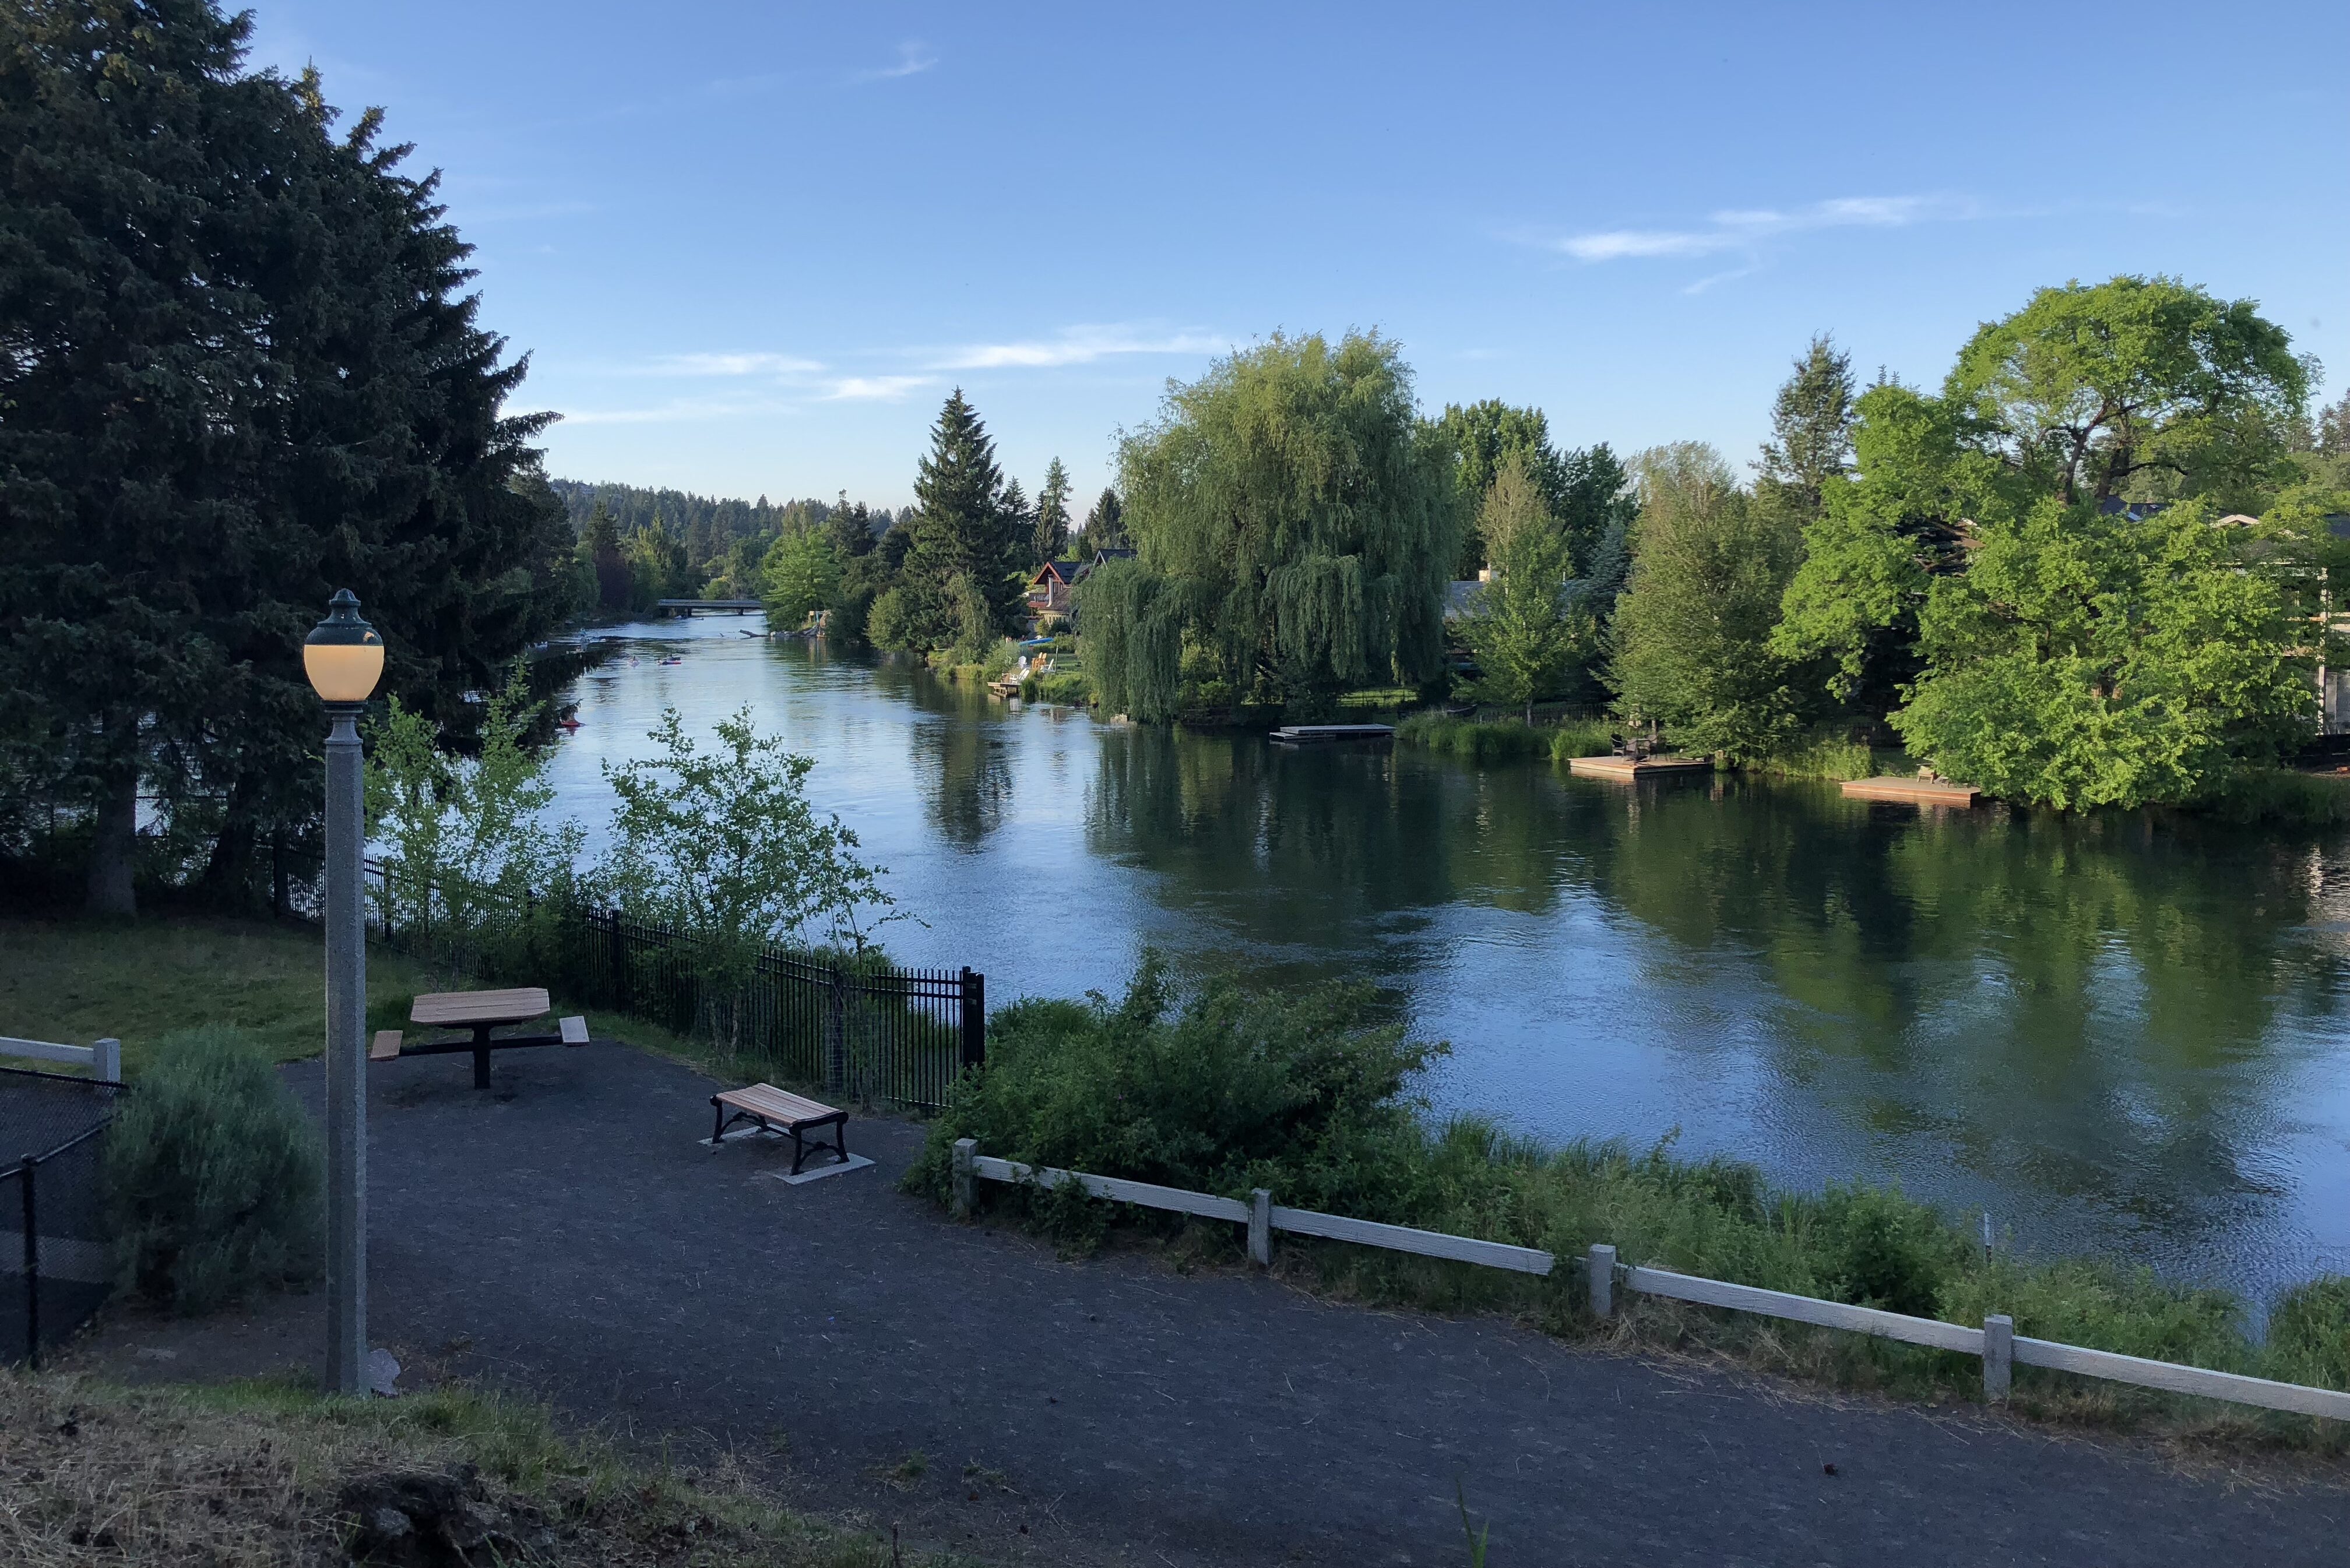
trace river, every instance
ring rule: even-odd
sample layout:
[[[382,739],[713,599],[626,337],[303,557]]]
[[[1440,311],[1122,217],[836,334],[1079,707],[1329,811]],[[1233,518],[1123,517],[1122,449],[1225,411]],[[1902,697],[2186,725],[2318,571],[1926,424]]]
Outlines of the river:
[[[2341,1007],[2350,961],[2350,839],[2074,820],[1989,809],[1942,815],[1846,801],[1830,786],[1709,778],[1626,786],[1572,778],[1545,763],[1477,767],[1409,750],[1278,750],[1256,736],[1170,732],[1035,706],[1014,710],[907,667],[740,635],[757,620],[718,618],[617,628],[631,650],[577,683],[579,721],[553,763],[563,807],[599,839],[612,802],[598,764],[647,752],[645,732],[671,703],[699,731],[742,705],[816,760],[810,794],[853,826],[901,905],[927,923],[890,926],[884,940],[902,963],[983,970],[992,1001],[1120,990],[1144,944],[1269,985],[1357,976],[1383,986],[1417,1033],[1452,1044],[1424,1087],[1438,1110],[1475,1110],[1545,1141],[1590,1137],[1738,1155],[1797,1188],[1866,1178],[1994,1221],[2026,1248],[2099,1252],[2258,1296],[2324,1270],[2350,1272],[2350,1036]]]

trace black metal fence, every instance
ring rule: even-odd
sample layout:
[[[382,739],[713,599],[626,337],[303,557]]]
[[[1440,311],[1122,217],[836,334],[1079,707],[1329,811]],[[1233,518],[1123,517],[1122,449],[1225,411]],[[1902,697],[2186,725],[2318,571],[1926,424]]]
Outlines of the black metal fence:
[[[0,1069],[0,1148],[17,1150],[0,1172],[0,1360],[36,1366],[42,1347],[58,1343],[86,1322],[109,1294],[114,1273],[111,1232],[106,1221],[103,1183],[104,1147],[121,1085],[87,1078],[19,1069]]]
[[[433,919],[438,904],[380,861],[366,861],[371,930],[388,945],[482,979],[545,985],[585,1005],[633,1014],[674,1031],[710,1037],[783,1081],[814,1085],[859,1101],[938,1110],[961,1073],[984,1060],[984,976],[975,971],[903,970],[876,961],[766,948],[741,992],[721,996],[705,985],[694,939],[660,925],[630,919],[618,912],[528,897],[501,903],[468,888],[463,903],[477,915],[457,929]]]

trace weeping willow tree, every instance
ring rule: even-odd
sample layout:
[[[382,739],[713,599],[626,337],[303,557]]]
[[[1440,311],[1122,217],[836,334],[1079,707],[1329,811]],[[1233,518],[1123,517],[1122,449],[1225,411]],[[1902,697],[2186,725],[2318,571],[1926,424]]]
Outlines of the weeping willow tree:
[[[1107,707],[1145,721],[1172,717],[1190,680],[1222,681],[1234,696],[1260,701],[1310,698],[1375,681],[1423,682],[1441,669],[1443,596],[1456,536],[1452,488],[1441,445],[1423,433],[1413,403],[1410,375],[1391,341],[1350,332],[1334,346],[1319,335],[1274,337],[1218,362],[1196,383],[1171,386],[1157,421],[1123,441],[1119,456],[1124,526],[1139,556],[1097,570],[1082,589],[1079,614],[1088,661]]]

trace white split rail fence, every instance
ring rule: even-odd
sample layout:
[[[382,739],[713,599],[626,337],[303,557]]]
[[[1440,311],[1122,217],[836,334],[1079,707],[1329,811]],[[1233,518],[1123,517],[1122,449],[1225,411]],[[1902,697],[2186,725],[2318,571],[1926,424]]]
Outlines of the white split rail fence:
[[[121,1083],[120,1041],[111,1038],[100,1039],[88,1047],[0,1036],[0,1057],[15,1057],[55,1062],[84,1066],[94,1079],[104,1082]]]
[[[1997,1401],[2009,1396],[2013,1365],[2022,1364],[2170,1393],[2350,1422],[2350,1393],[2199,1368],[2017,1335],[2009,1315],[1990,1315],[1980,1328],[1619,1262],[1612,1245],[1591,1246],[1586,1262],[1591,1309],[1599,1318],[1612,1317],[1619,1290],[1882,1337],[1981,1358],[1986,1397]],[[1093,1197],[1246,1225],[1252,1262],[1270,1266],[1272,1232],[1280,1231],[1543,1276],[1552,1274],[1557,1260],[1545,1251],[1277,1206],[1265,1189],[1255,1189],[1250,1202],[1132,1180],[1030,1165],[977,1154],[975,1139],[964,1138],[953,1146],[951,1209],[957,1218],[970,1217],[980,1179],[1054,1189],[1072,1183]]]

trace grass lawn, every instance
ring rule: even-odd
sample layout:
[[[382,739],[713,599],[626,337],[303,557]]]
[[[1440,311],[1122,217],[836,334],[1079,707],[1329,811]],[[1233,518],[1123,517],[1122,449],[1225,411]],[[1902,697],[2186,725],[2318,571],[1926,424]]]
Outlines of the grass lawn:
[[[248,1031],[280,1061],[315,1056],[323,1045],[323,949],[317,929],[298,923],[222,917],[163,915],[132,921],[0,919],[0,1035],[78,1044],[109,1035],[123,1042],[125,1076],[135,1078],[151,1058],[155,1041],[174,1030],[206,1023],[234,1024]],[[403,1027],[410,1000],[420,992],[463,988],[466,983],[372,944],[369,955],[369,1027]],[[695,1054],[667,1033],[637,1020],[590,1012],[590,1032],[681,1054]],[[0,1064],[35,1064],[0,1058]]]

